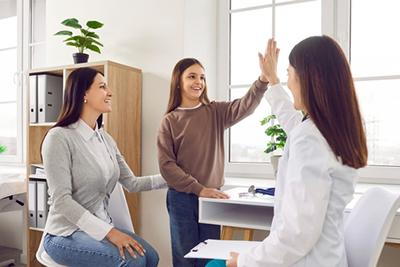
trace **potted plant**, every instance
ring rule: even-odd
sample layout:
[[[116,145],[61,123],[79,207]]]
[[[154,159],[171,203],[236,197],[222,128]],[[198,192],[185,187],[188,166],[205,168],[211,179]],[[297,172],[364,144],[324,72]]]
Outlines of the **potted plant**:
[[[265,134],[271,138],[269,142],[267,143],[267,147],[265,151],[264,152],[268,154],[268,153],[272,153],[278,150],[282,151],[286,143],[287,137],[287,135],[280,125],[276,122],[276,116],[274,115],[269,115],[260,121],[260,122],[262,126],[269,124],[271,125],[265,130]],[[274,173],[275,177],[277,172],[279,159],[281,156],[281,154],[273,154],[270,158]]]
[[[72,31],[67,30],[63,30],[56,33],[54,35],[68,36],[69,37],[63,41],[69,46],[73,46],[78,48],[78,53],[73,53],[74,62],[75,64],[80,63],[84,63],[88,61],[89,55],[84,53],[85,50],[88,49],[98,53],[101,53],[99,46],[104,47],[99,41],[99,36],[91,30],[101,28],[103,25],[103,23],[96,21],[88,21],[86,24],[87,28],[84,29],[76,18],[70,18],[61,22],[61,24],[74,29],[79,30],[78,34],[73,35]]]
[[[0,154],[5,152],[7,149],[8,148],[4,145],[0,145]]]

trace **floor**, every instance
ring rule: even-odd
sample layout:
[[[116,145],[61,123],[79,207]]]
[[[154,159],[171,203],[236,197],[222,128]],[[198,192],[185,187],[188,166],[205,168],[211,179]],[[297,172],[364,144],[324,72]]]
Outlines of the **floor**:
[[[20,256],[22,252],[22,251],[17,249],[4,247],[0,246],[0,267],[6,266],[25,267],[26,265],[20,263]],[[15,261],[15,265],[12,265],[2,264],[4,261],[4,263],[11,259],[14,259]]]

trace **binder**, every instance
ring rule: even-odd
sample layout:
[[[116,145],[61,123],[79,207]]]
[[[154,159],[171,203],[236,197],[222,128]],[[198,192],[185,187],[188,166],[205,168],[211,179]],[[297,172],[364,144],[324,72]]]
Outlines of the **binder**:
[[[30,118],[30,123],[37,123],[38,121],[38,114],[37,107],[38,109],[37,96],[37,76],[35,75],[31,75],[33,76],[29,76],[29,94],[30,102],[29,100]]]
[[[52,122],[56,121],[60,112],[62,101],[63,81],[61,76],[59,76],[48,74],[38,74],[37,87],[38,109],[38,123]]]
[[[48,211],[48,207],[47,200],[48,200],[47,193],[47,185],[46,181],[37,181],[37,227],[40,228],[44,228],[46,223]]]
[[[29,208],[28,220],[29,226],[33,227],[37,227],[37,215],[36,217],[37,211],[37,201],[36,203],[37,197],[37,186],[36,181],[29,180],[29,190],[28,195],[29,193],[28,210]]]

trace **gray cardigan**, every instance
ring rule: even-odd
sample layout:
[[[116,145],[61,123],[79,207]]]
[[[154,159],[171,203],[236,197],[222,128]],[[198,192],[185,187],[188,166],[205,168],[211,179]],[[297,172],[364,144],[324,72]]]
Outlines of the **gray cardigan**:
[[[110,135],[100,128],[100,130],[108,150],[110,151],[115,168],[112,178],[106,182],[104,175],[95,157],[83,147],[85,141],[72,125],[65,127],[60,127],[52,128],[48,133],[43,142],[42,149],[43,162],[46,174],[50,197],[49,200],[50,208],[45,228],[45,232],[55,235],[62,236],[66,236],[71,234],[78,229],[77,223],[86,211],[89,211],[91,215],[97,211],[101,203],[106,199],[105,203],[108,203],[108,199],[118,181],[130,192],[136,192],[162,188],[166,187],[166,183],[160,175],[141,177],[136,177],[130,169],[117,147],[115,142]]]

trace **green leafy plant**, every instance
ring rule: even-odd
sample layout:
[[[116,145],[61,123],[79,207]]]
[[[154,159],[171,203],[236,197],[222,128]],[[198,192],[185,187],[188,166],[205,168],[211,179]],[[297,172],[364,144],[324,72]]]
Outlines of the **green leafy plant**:
[[[68,30],[63,30],[58,32],[53,35],[70,36],[63,41],[69,46],[73,46],[78,48],[79,53],[83,53],[87,49],[91,50],[98,53],[101,53],[99,46],[104,47],[99,41],[99,36],[91,30],[101,28],[103,25],[103,23],[96,21],[88,21],[86,24],[87,28],[84,29],[76,18],[70,18],[61,22],[61,24],[74,29],[79,30],[79,34],[73,36],[73,32]]]
[[[4,145],[0,145],[0,154],[5,152],[7,149],[8,148]]]
[[[265,151],[263,152],[268,153],[270,153],[278,149],[282,149],[283,148],[285,144],[287,139],[287,135],[280,125],[274,122],[277,120],[275,115],[269,115],[260,121],[260,122],[262,126],[269,124],[271,125],[265,130],[265,134],[270,137],[271,137],[271,140],[267,143],[267,147]]]

